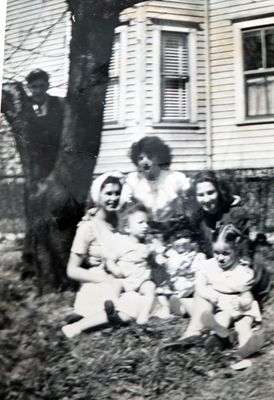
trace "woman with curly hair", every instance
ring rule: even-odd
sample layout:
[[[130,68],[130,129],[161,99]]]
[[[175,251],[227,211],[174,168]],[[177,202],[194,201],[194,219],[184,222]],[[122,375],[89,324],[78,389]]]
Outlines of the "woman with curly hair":
[[[141,202],[145,206],[149,213],[151,229],[157,232],[167,233],[174,221],[178,222],[178,218],[184,214],[184,208],[185,196],[190,186],[189,180],[183,172],[174,171],[169,169],[172,157],[169,146],[162,141],[159,137],[153,136],[147,136],[132,144],[130,151],[130,157],[132,161],[137,167],[137,171],[129,174],[124,185],[121,197],[122,202],[129,202],[135,199]]]

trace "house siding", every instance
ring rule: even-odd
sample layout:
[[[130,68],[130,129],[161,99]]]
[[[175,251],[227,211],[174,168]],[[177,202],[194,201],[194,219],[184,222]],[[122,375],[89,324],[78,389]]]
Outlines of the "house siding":
[[[236,110],[235,75],[240,71],[236,71],[234,65],[234,49],[233,20],[241,18],[256,18],[257,16],[274,12],[274,6],[273,1],[263,0],[253,2],[246,0],[229,0],[231,1],[210,0],[210,18],[209,22],[210,30],[210,55],[211,89],[212,159],[212,165],[214,169],[235,168],[264,168],[273,166],[274,144],[273,123],[237,125],[236,116]]]
[[[204,168],[206,164],[205,119],[205,84],[204,61],[204,38],[203,34],[204,12],[204,4],[203,0],[195,1],[178,1],[152,1],[137,5],[123,13],[121,20],[130,22],[127,28],[127,55],[123,71],[126,75],[125,101],[125,127],[121,129],[109,129],[103,131],[100,154],[97,162],[96,173],[101,173],[114,167],[124,172],[132,171],[136,168],[129,160],[128,153],[132,142],[144,135],[157,135],[170,145],[173,157],[172,168],[179,170],[198,170]],[[200,24],[201,30],[197,32],[197,113],[197,130],[183,128],[178,125],[174,127],[166,125],[161,127],[155,125],[153,121],[153,115],[155,104],[154,77],[154,49],[155,45],[154,38],[154,28],[153,19],[182,26],[184,22]]]
[[[24,81],[26,75],[32,70],[36,68],[41,68],[47,71],[50,75],[50,80],[51,86],[50,93],[64,96],[66,91],[68,76],[68,49],[69,47],[67,33],[68,15],[66,15],[67,3],[63,0],[56,1],[50,0],[9,0],[7,6],[5,44],[4,67],[3,76],[4,80],[13,80]]]
[[[122,95],[124,100],[124,117],[121,126],[106,126],[102,133],[101,149],[96,169],[96,174],[115,168],[127,172],[135,169],[127,155],[133,141],[144,135],[157,134],[171,146],[173,157],[173,168],[180,170],[199,170],[204,168],[207,162],[206,145],[206,111],[207,105],[205,87],[206,78],[205,71],[205,12],[206,0],[163,0],[161,1],[148,1],[126,10],[121,14],[121,22],[125,23],[127,47],[122,69],[126,82]],[[273,0],[208,0],[209,8],[209,36],[211,124],[211,161],[213,169],[236,168],[265,168],[273,166],[274,146],[273,123],[238,125],[236,119],[236,96],[234,48],[233,23],[234,18],[255,18],[259,15],[274,13]],[[50,94],[65,95],[68,78],[69,24],[65,0],[9,0],[7,8],[4,80],[16,80],[23,81],[28,72],[35,68],[42,68],[48,71],[51,76]],[[155,73],[153,69],[155,45],[154,40],[154,21],[170,21],[171,25],[183,26],[184,22],[198,24],[197,39],[197,124],[196,129],[189,129],[185,127],[154,124],[153,117],[155,106],[155,93],[154,89]]]

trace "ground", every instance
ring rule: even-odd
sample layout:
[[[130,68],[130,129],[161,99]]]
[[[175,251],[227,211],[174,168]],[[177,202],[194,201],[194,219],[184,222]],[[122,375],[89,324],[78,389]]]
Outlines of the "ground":
[[[236,372],[230,368],[231,358],[221,352],[207,353],[202,346],[183,351],[167,351],[160,357],[158,350],[160,345],[171,339],[176,339],[188,322],[178,317],[171,320],[152,319],[146,327],[139,327],[134,324],[120,328],[108,328],[100,331],[83,334],[72,340],[65,339],[60,333],[60,328],[73,303],[74,293],[70,291],[50,294],[38,297],[35,287],[35,282],[29,278],[21,281],[21,256],[20,247],[13,241],[4,240],[0,245],[1,278],[0,283],[1,300],[0,307],[0,398],[6,400],[118,400],[168,399],[179,400],[225,400],[272,400],[274,392],[273,374],[274,370],[274,321],[272,317],[274,313],[274,291],[265,304],[264,318],[265,344],[261,352],[252,358],[252,366],[244,371]]]

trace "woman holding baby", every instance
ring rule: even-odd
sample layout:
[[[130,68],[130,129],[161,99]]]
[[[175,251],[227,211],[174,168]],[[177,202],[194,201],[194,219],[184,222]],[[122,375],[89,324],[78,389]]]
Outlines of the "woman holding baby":
[[[131,145],[130,156],[138,171],[128,174],[124,184],[121,174],[115,176],[108,174],[96,179],[93,184],[91,194],[97,207],[89,221],[82,221],[79,225],[73,245],[67,271],[69,277],[83,283],[77,295],[75,303],[75,311],[82,316],[91,315],[94,308],[104,310],[106,300],[116,300],[121,295],[121,286],[113,274],[114,269],[106,268],[106,259],[112,251],[112,243],[118,230],[118,216],[117,212],[121,204],[128,204],[136,202],[142,203],[145,208],[143,215],[148,226],[143,243],[149,236],[152,243],[156,237],[157,240],[147,253],[149,260],[149,253],[165,253],[173,234],[179,230],[189,229],[198,245],[194,251],[204,251],[208,258],[212,257],[212,244],[223,226],[230,224],[237,230],[238,234],[248,242],[249,224],[248,214],[239,197],[233,196],[225,183],[218,179],[212,171],[205,171],[197,175],[190,191],[190,180],[181,172],[170,170],[171,158],[170,148],[158,137],[148,136]],[[201,315],[211,309],[207,301],[199,300],[195,295],[195,304],[187,311],[193,315],[185,337],[201,331]],[[264,289],[267,274],[260,271],[255,275],[252,289]],[[82,262],[86,255],[92,268],[86,269],[82,268]],[[187,257],[180,255],[176,258],[185,260]],[[153,295],[153,288],[150,294],[150,300]],[[171,266],[175,265],[171,260]],[[192,285],[194,291],[193,278]]]

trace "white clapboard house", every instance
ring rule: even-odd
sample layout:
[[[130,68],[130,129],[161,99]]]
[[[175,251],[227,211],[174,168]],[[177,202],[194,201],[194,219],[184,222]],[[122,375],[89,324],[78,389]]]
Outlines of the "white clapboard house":
[[[238,170],[271,169],[274,164],[274,0],[157,0],[144,2],[123,12],[114,38],[112,59],[109,72],[110,78],[106,100],[101,149],[97,167],[97,173],[113,168],[127,172],[134,168],[127,155],[131,143],[144,135],[157,134],[171,146],[173,155],[173,168],[186,171],[195,171],[208,167],[220,170],[228,168]],[[65,0],[8,0],[6,26],[4,79],[23,80],[29,71],[38,67],[45,69],[51,76],[52,93],[65,95],[67,80],[70,25]]]

